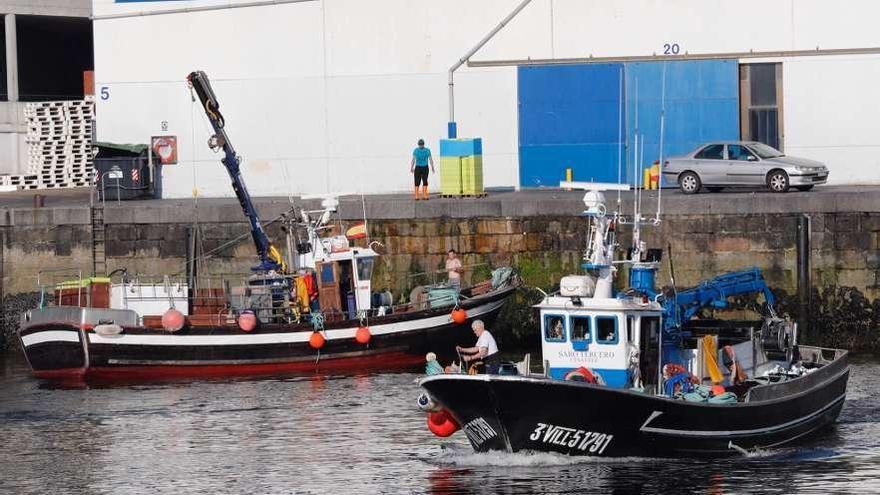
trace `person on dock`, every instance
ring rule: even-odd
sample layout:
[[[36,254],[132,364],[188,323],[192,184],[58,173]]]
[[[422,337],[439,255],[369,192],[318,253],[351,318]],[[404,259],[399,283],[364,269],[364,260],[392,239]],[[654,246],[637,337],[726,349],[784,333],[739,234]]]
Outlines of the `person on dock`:
[[[450,249],[447,254],[447,258],[445,264],[445,269],[447,270],[448,278],[448,284],[457,290],[460,290],[461,284],[461,275],[463,271],[461,260],[457,256],[455,249]]]
[[[474,347],[466,347],[456,346],[456,351],[460,353],[464,362],[482,360],[485,365],[487,374],[498,374],[500,364],[500,354],[495,340],[491,333],[485,329],[484,321],[477,319],[472,324],[472,328],[478,339]]]
[[[418,200],[422,199],[429,200],[428,187],[429,163],[430,165],[430,172],[434,173],[434,164],[430,149],[426,147],[423,139],[419,139],[417,148],[414,149],[411,162],[411,172],[414,176],[414,199]],[[422,195],[420,198],[420,184],[422,184]]]

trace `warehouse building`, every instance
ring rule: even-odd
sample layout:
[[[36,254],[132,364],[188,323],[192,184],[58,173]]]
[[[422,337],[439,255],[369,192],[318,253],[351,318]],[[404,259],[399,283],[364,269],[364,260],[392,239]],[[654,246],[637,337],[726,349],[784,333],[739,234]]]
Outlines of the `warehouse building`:
[[[755,139],[773,145],[788,154],[825,161],[831,169],[829,184],[880,183],[880,91],[880,34],[874,26],[880,4],[870,0],[839,2],[808,0],[718,2],[637,0],[533,0],[454,73],[455,118],[458,137],[481,137],[485,187],[539,187],[556,185],[570,168],[575,180],[630,181],[661,155],[682,154],[709,140]],[[386,192],[410,190],[409,159],[416,140],[423,137],[434,151],[449,132],[448,70],[522,2],[518,0],[270,0],[93,0],[98,140],[142,144],[158,136],[174,144],[174,158],[163,169],[163,190],[166,197],[228,196],[233,193],[218,157],[204,144],[211,133],[202,109],[185,85],[186,74],[197,69],[208,72],[227,121],[227,132],[244,159],[243,174],[254,196],[333,192]]]

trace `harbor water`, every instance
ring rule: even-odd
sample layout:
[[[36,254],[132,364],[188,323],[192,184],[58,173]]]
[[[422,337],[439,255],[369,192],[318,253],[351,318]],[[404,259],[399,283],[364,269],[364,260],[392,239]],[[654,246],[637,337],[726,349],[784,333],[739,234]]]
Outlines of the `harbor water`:
[[[22,357],[0,357],[0,494],[160,494],[415,493],[822,493],[880,493],[880,421],[880,360],[854,360],[846,403],[836,426],[794,446],[720,459],[571,458],[548,454],[474,454],[460,432],[448,439],[437,439],[426,428],[424,414],[416,410],[417,374],[379,374],[339,377],[285,377],[117,384],[59,387],[32,378]]]

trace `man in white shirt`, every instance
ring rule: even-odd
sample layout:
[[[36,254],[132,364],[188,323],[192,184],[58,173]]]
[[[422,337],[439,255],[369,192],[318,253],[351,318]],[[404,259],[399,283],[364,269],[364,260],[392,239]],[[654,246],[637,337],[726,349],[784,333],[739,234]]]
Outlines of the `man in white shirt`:
[[[486,329],[482,320],[475,320],[472,324],[472,328],[478,339],[475,346],[464,348],[456,345],[456,350],[462,354],[462,358],[465,362],[472,361],[482,360],[486,367],[486,374],[497,374],[500,366],[500,354],[494,338],[490,332]]]
[[[461,281],[462,265],[461,260],[457,258],[457,254],[455,250],[449,250],[447,256],[445,266],[448,273],[448,284],[458,290],[460,289]]]

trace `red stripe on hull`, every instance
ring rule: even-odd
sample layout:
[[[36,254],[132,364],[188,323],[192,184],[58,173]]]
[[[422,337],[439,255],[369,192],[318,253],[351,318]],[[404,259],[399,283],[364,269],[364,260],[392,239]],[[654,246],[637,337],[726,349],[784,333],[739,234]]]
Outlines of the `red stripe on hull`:
[[[351,373],[414,369],[424,362],[424,356],[399,353],[393,353],[344,358],[323,357],[316,365],[315,360],[280,363],[213,365],[196,365],[192,366],[178,365],[95,367],[86,369],[71,369],[35,372],[36,377],[57,380],[104,380],[185,378],[260,376],[286,374],[310,374],[330,372]]]

